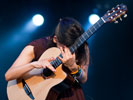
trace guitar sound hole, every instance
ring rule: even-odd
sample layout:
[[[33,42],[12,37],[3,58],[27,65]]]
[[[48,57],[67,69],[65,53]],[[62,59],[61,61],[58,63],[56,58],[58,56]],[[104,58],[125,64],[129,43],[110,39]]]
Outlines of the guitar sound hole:
[[[52,76],[50,75],[55,74],[49,69],[47,68],[43,70],[43,76],[45,77]]]

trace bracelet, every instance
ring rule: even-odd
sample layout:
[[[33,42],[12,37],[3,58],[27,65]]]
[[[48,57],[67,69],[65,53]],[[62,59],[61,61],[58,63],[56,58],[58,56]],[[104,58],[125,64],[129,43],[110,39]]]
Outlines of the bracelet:
[[[75,80],[75,81],[79,83],[79,79],[80,81],[83,75],[83,72],[80,66],[78,64],[78,70],[75,71],[71,73],[71,74]]]
[[[78,69],[75,71],[70,73],[73,75],[79,73],[79,72],[81,69],[79,65],[78,64]]]
[[[81,79],[83,75],[83,71],[81,69],[81,72],[79,76],[77,76],[77,79]]]

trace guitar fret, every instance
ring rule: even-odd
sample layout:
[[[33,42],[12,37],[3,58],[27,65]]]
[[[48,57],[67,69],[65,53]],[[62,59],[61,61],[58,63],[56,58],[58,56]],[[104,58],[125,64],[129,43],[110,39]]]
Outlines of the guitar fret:
[[[70,50],[72,54],[76,49],[76,46],[74,45],[72,46],[71,46]]]
[[[56,68],[56,65],[54,60],[52,65]]]
[[[91,33],[92,34],[94,33],[89,29],[89,30]]]
[[[87,38],[88,37],[91,35],[87,34]]]
[[[97,21],[97,24],[100,28],[101,24],[100,26],[99,21]]]
[[[53,61],[51,61],[50,64],[53,65]]]
[[[80,43],[82,43],[81,39],[79,37]]]
[[[89,35],[86,31],[85,33],[86,37],[89,37]]]
[[[97,30],[95,26],[96,25],[92,26],[95,30]]]
[[[58,64],[55,59],[54,63],[55,61],[54,65],[55,64],[57,68]]]
[[[60,65],[62,63],[57,57],[58,65]]]
[[[103,20],[98,21],[102,24],[100,25],[104,24],[104,21]]]
[[[56,67],[53,60],[52,62],[51,60],[50,64],[55,68],[56,68]]]
[[[78,44],[78,48],[80,45],[81,44]]]
[[[94,27],[92,25],[92,29],[93,33],[96,31]]]
[[[83,40],[82,36],[81,38],[80,36],[80,44],[82,44]]]
[[[54,61],[50,62],[52,64],[50,65],[54,65]]]
[[[86,37],[85,39],[84,35],[82,35],[83,39],[86,40]]]
[[[57,57],[56,60],[52,61],[51,63],[54,68],[58,67],[61,63],[61,62]],[[52,62],[53,62],[53,63],[52,64]]]
[[[95,27],[97,28],[96,31],[99,27],[99,26],[96,22]]]
[[[59,63],[56,57],[56,61],[57,67],[59,64]]]
[[[73,51],[76,50],[76,46],[75,45]]]
[[[101,18],[98,22],[97,20],[97,24],[99,27],[103,24],[99,23],[101,22]]]
[[[101,19],[105,24],[106,22],[103,18],[102,16]]]

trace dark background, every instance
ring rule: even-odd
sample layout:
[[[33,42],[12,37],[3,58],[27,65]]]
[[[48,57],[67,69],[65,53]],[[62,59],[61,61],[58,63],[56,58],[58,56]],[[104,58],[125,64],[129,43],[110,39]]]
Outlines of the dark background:
[[[93,13],[97,13],[101,17],[105,14],[107,10],[109,10],[114,7],[118,4],[123,3],[128,6],[128,17],[118,24],[108,23],[99,29],[88,41],[90,49],[90,61],[91,63],[89,67],[88,74],[88,80],[83,86],[82,84],[86,100],[133,100],[133,66],[132,62],[133,58],[132,47],[133,46],[132,33],[131,29],[132,29],[132,9],[133,0],[0,0],[0,100],[7,100],[6,88],[7,82],[5,81],[4,74],[12,64],[26,44],[35,39],[52,34],[53,31],[60,18],[66,17],[66,16],[75,18],[81,23],[83,27],[86,27],[86,23],[88,23],[88,16]],[[25,30],[26,23],[31,20],[32,16],[37,13],[42,14],[45,18],[45,23],[40,27],[33,31]]]

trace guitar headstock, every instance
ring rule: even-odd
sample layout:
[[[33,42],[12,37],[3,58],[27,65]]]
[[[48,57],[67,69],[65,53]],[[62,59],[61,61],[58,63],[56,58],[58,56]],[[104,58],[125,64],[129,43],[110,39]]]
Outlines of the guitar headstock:
[[[121,5],[117,5],[114,9],[113,7],[112,10],[108,11],[102,18],[104,22],[105,23],[110,22],[114,22],[114,20],[116,24],[117,23],[119,22],[115,20],[119,18],[120,18],[121,22],[122,20],[121,16],[124,15],[124,18],[128,17],[127,16],[126,11],[127,13],[127,9],[128,10],[126,5],[122,4],[119,4]]]

